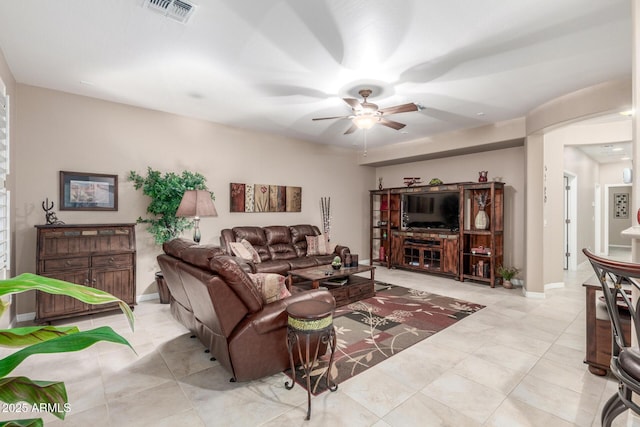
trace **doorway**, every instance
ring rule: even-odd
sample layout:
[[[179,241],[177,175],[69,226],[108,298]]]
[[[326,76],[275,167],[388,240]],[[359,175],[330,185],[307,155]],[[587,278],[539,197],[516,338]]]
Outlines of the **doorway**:
[[[604,186],[602,223],[603,229],[603,249],[606,255],[610,255],[611,249],[630,249],[630,242],[628,238],[622,237],[620,232],[632,226],[632,217],[630,212],[632,204],[631,195],[631,184],[610,184]]]

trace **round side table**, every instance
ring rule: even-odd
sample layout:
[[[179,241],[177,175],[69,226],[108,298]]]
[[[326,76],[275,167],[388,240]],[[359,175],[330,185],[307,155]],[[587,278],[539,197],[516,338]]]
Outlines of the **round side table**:
[[[308,300],[291,304],[287,307],[288,321],[287,344],[293,378],[291,383],[285,382],[286,389],[291,389],[295,384],[295,376],[294,351],[297,350],[298,357],[306,377],[306,381],[308,397],[308,407],[306,420],[310,420],[311,404],[311,386],[310,375],[317,358],[321,344],[329,344],[331,354],[326,374],[327,388],[332,392],[337,390],[338,386],[330,380],[330,373],[333,362],[336,340],[335,330],[333,326],[333,314],[334,308],[332,304],[322,301]],[[315,348],[312,353],[311,342],[315,337],[316,341]],[[301,342],[305,346],[303,351]]]

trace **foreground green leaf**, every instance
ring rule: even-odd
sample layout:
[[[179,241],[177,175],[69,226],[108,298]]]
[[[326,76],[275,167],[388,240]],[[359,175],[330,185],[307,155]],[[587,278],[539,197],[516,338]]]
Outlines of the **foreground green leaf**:
[[[14,328],[6,330],[0,330],[0,346],[11,347],[21,347],[42,342],[62,336],[79,332],[78,327],[74,326],[54,327],[56,326],[43,326],[41,327],[30,327]]]
[[[78,332],[73,334],[59,337],[24,348],[0,360],[0,377],[4,377],[19,365],[24,360],[28,357],[35,354],[54,353],[77,351],[82,350],[100,341],[106,341],[126,345],[133,349],[126,339],[119,335],[108,326],[104,326],[91,330]]]
[[[0,422],[0,427],[44,427],[43,419],[26,419],[24,420],[15,420],[4,422]]]
[[[35,381],[22,376],[20,377],[8,377],[0,379],[0,401],[10,404],[25,402],[25,406],[29,406],[38,405],[38,410],[43,409],[53,414],[59,418],[64,419],[66,413],[64,410],[68,400],[66,389],[63,382]]]
[[[104,304],[117,302],[125,315],[126,315],[132,330],[134,329],[134,320],[133,313],[127,304],[121,300],[108,293],[98,289],[75,284],[52,278],[37,275],[30,273],[24,273],[13,278],[0,280],[0,296],[20,293],[33,290],[39,290],[51,294],[64,295],[69,296],[89,304]]]

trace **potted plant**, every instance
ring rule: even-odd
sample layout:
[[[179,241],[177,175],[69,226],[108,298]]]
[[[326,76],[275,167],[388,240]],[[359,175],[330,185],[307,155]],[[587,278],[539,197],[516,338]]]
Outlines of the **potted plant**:
[[[162,173],[148,166],[146,178],[134,171],[130,171],[128,180],[133,182],[136,190],[142,189],[144,195],[150,196],[151,200],[146,211],[154,217],[148,218],[139,217],[137,222],[149,224],[147,229],[154,237],[155,243],[159,245],[178,236],[183,231],[193,226],[193,221],[187,218],[175,217],[183,195],[186,190],[208,190],[206,184],[206,178],[199,173],[184,171],[179,175],[172,172]]]
[[[511,281],[520,271],[517,267],[506,267],[501,265],[496,268],[497,274],[502,277],[503,281],[502,283],[505,288],[509,289],[513,288]]]
[[[161,172],[148,167],[146,176],[141,175],[134,171],[129,171],[128,180],[133,182],[136,190],[142,189],[144,195],[149,196],[151,200],[147,208],[147,213],[152,214],[151,218],[138,217],[137,222],[148,224],[147,230],[153,235],[156,244],[161,245],[165,242],[174,238],[193,226],[193,220],[182,217],[177,217],[176,213],[182,199],[185,190],[207,190],[206,179],[202,174],[184,171],[180,174],[169,172],[162,174]],[[169,292],[161,272],[157,272],[155,276],[161,303],[169,303]]]
[[[66,388],[63,382],[34,380],[24,376],[11,377],[7,376],[30,355],[69,352],[82,350],[100,341],[111,342],[131,347],[128,341],[108,326],[104,326],[82,332],[75,326],[29,326],[0,330],[0,346],[12,348],[23,347],[0,360],[0,399],[9,408],[16,408],[12,412],[31,412],[48,411],[62,420],[70,409]],[[110,294],[101,290],[29,273],[25,273],[10,279],[0,280],[0,296],[11,295],[33,290],[72,297],[89,304],[101,304],[117,302],[128,319],[132,330],[134,319],[132,311],[127,304]],[[40,427],[44,424],[41,418],[10,421],[0,424],[4,425]],[[0,316],[10,304],[0,300]]]

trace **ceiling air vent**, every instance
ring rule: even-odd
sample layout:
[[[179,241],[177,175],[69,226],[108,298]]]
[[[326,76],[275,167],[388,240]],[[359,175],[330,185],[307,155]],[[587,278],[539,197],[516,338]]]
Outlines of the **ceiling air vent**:
[[[195,5],[183,0],[145,0],[145,4],[148,8],[176,21],[183,23],[187,22],[195,9]]]

